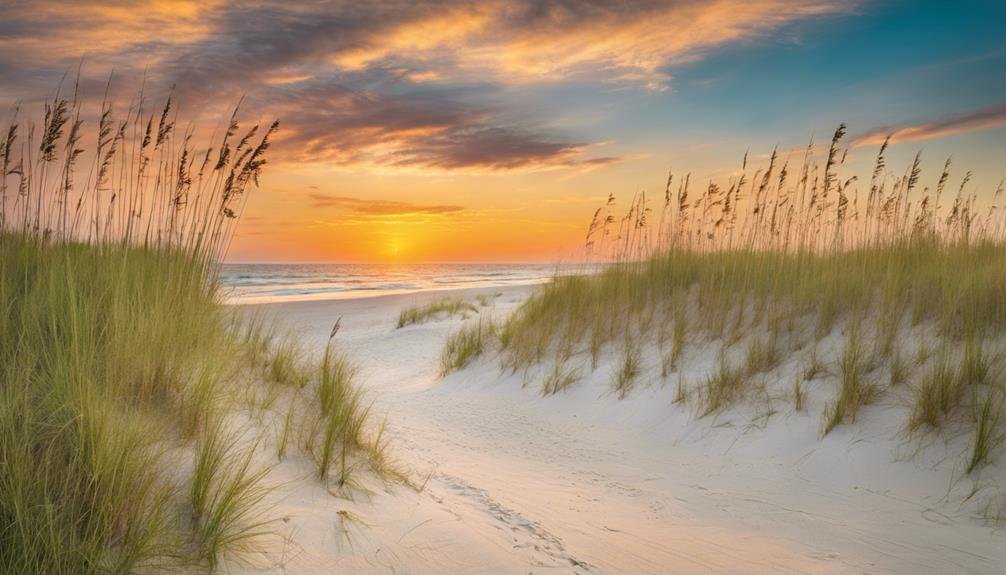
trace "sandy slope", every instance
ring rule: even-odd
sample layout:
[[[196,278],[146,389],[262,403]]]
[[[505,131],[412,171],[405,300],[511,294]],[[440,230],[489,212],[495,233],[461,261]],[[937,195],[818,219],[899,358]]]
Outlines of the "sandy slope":
[[[834,384],[810,382],[807,410],[798,413],[780,398],[772,401],[772,416],[765,404],[737,408],[717,417],[697,420],[687,407],[672,404],[676,380],[649,375],[627,399],[619,401],[609,393],[610,358],[569,392],[542,399],[534,383],[523,389],[521,375],[502,374],[491,356],[443,381],[437,378],[436,363],[445,336],[462,322],[457,318],[394,330],[394,321],[401,307],[444,296],[443,292],[352,300],[271,304],[247,308],[274,315],[320,349],[336,316],[344,315],[339,344],[362,369],[361,376],[378,413],[386,414],[396,456],[426,487],[421,491],[373,484],[373,494],[352,501],[332,496],[294,460],[278,466],[273,475],[286,482],[272,495],[285,539],[257,561],[258,569],[233,565],[228,570],[300,573],[356,572],[463,573],[994,573],[1006,570],[1006,536],[975,517],[981,495],[962,503],[975,484],[969,479],[959,480],[960,453],[966,448],[966,438],[923,445],[898,437],[903,408],[894,399],[868,408],[856,424],[843,426],[820,439],[820,412]],[[516,306],[529,288],[465,291],[459,295],[500,292],[494,311],[501,316]],[[795,359],[780,371],[795,374],[799,368]],[[985,471],[1002,477],[1002,464]]]

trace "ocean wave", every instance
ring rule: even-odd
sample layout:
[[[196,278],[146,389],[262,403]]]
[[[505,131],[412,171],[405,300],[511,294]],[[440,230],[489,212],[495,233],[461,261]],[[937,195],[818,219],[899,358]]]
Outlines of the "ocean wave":
[[[557,271],[556,265],[528,264],[419,264],[413,265],[387,264],[224,264],[220,271],[220,280],[226,291],[228,300],[234,303],[357,297],[370,297],[375,295],[459,288],[503,286],[544,282],[553,277]],[[571,269],[582,271],[582,265]]]

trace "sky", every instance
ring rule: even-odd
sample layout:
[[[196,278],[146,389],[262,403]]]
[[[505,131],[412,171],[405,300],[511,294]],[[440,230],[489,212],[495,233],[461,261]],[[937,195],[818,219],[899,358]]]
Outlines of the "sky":
[[[101,97],[112,74],[111,91],[127,98],[142,83],[151,94],[173,87],[181,115],[217,124],[239,99],[244,120],[282,121],[260,186],[249,198],[227,258],[234,262],[556,262],[576,258],[592,213],[611,193],[624,205],[640,190],[662,193],[668,169],[714,179],[735,170],[746,152],[756,161],[772,151],[804,148],[810,140],[826,141],[841,121],[849,125],[850,169],[866,168],[886,134],[895,134],[891,164],[904,164],[921,150],[927,177],[934,180],[948,155],[957,174],[974,171],[971,187],[989,195],[1006,172],[1006,3],[999,1],[934,2],[895,0],[686,0],[418,1],[69,2],[5,0],[0,29],[0,106],[38,106],[65,74],[80,70],[82,91]]]

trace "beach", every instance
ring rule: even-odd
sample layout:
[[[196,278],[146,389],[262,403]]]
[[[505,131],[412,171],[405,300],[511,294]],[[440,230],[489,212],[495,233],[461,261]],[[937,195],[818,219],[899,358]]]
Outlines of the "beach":
[[[858,0],[556,1],[75,2],[36,0],[6,11],[0,41],[0,573],[436,574],[1006,574],[1006,100],[1005,3],[866,2]]]
[[[968,446],[966,437],[919,442],[902,436],[903,406],[890,399],[867,407],[856,421],[821,436],[820,407],[834,391],[826,384],[807,385],[807,409],[798,412],[790,405],[738,405],[718,415],[700,418],[690,408],[675,403],[675,378],[662,378],[644,353],[644,374],[631,394],[620,400],[610,388],[615,353],[603,354],[597,368],[566,390],[543,398],[538,381],[502,369],[492,352],[445,378],[439,377],[437,359],[448,334],[473,317],[452,316],[395,329],[400,310],[448,296],[492,301],[478,313],[506,317],[535,287],[507,286],[332,300],[289,302],[239,306],[242,313],[265,314],[296,333],[307,349],[322,349],[337,318],[342,318],[334,344],[359,367],[359,379],[376,420],[385,418],[391,458],[412,479],[412,486],[373,479],[351,499],[334,495],[310,477],[296,457],[278,464],[271,473],[280,484],[268,497],[279,535],[256,556],[228,566],[229,572],[486,573],[992,573],[1006,563],[1006,537],[979,518],[981,496],[968,497],[976,484],[962,476],[959,459]],[[780,369],[780,380],[801,368],[787,357]]]

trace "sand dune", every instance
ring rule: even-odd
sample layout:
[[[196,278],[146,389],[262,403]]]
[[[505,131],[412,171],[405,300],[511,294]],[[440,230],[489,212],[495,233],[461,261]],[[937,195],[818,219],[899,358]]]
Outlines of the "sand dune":
[[[967,438],[921,444],[900,437],[903,407],[892,401],[867,407],[854,425],[843,425],[821,439],[821,406],[834,390],[826,384],[808,384],[807,410],[796,412],[791,404],[743,405],[701,420],[683,406],[674,404],[674,377],[662,381],[651,368],[628,398],[619,401],[609,390],[614,355],[569,390],[546,398],[518,374],[502,373],[491,355],[441,380],[436,363],[445,337],[464,320],[457,316],[394,330],[401,308],[445,296],[443,292],[346,300],[268,304],[244,308],[272,315],[299,333],[306,345],[321,350],[336,317],[344,316],[337,343],[361,368],[361,379],[377,414],[386,414],[393,454],[422,489],[373,482],[352,501],[328,493],[295,458],[278,465],[272,476],[284,482],[271,496],[283,541],[272,541],[252,564],[228,565],[229,572],[567,573],[994,573],[1006,566],[1006,536],[977,517],[986,488],[967,500],[976,484],[958,469]],[[519,304],[531,287],[452,291],[457,296],[500,293],[490,312],[502,316]],[[1002,464],[995,464],[985,474],[1002,475]],[[800,369],[794,360],[782,372]]]

